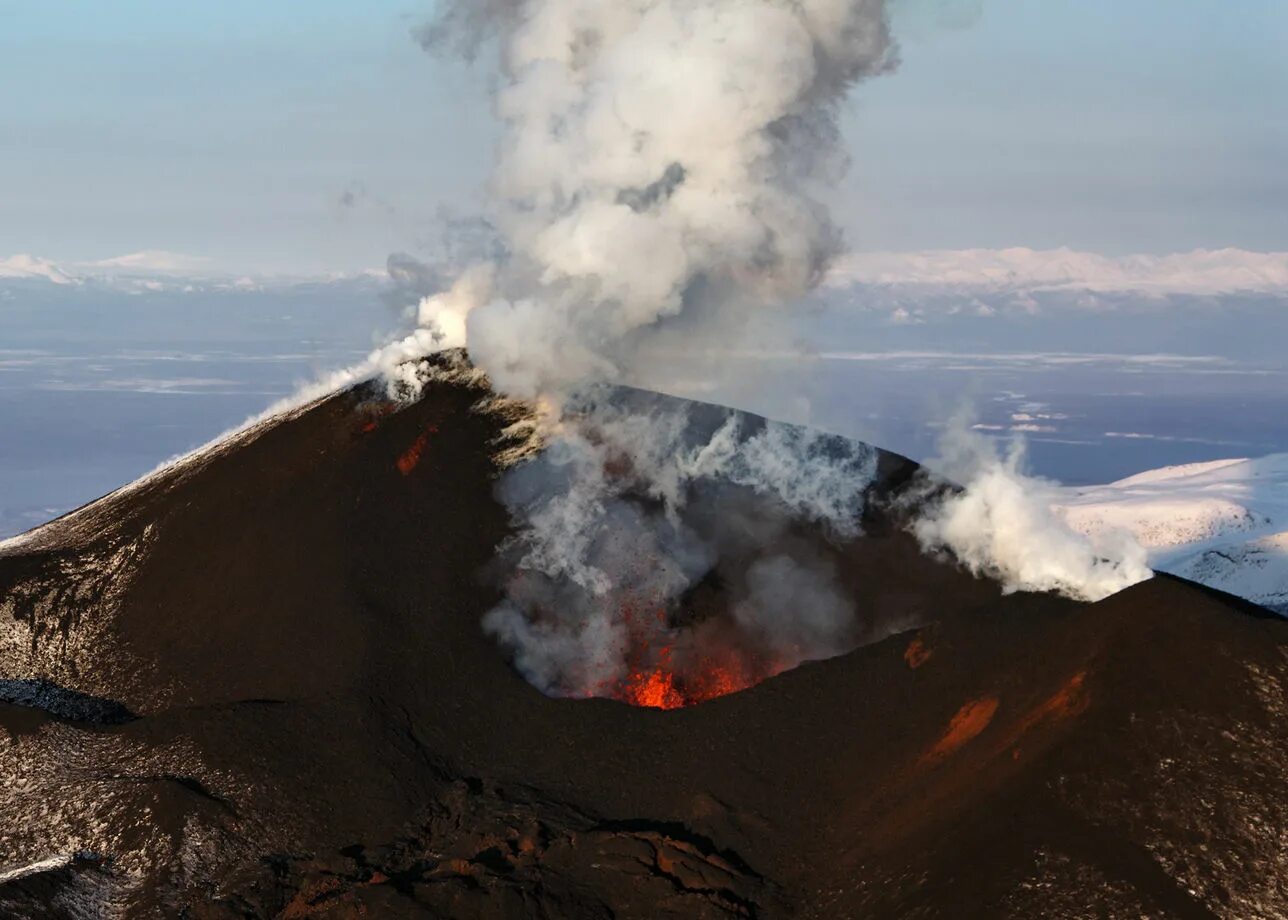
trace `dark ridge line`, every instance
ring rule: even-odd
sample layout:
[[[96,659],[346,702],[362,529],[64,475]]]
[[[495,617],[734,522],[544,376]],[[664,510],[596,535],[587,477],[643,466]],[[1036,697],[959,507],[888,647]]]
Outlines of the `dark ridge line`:
[[[187,712],[214,711],[244,707],[276,707],[288,705],[291,700],[261,697],[165,708],[150,712],[136,713],[117,700],[83,693],[44,679],[27,678],[17,679],[0,678],[0,703],[42,711],[59,720],[74,724],[87,724],[113,727],[147,719],[154,719]]]
[[[117,726],[138,720],[140,717],[118,701],[63,687],[45,679],[0,679],[0,702],[43,711],[57,719],[68,722],[106,726]]]
[[[154,718],[179,713],[209,711],[214,711],[244,707],[275,707],[288,705],[292,700],[265,697],[249,697],[251,698],[176,706],[144,713],[139,718]]]
[[[1282,612],[1274,607],[1260,604],[1207,585],[1165,572],[1155,571],[1155,578],[1170,580],[1185,585],[1212,599],[1234,608],[1253,619],[1282,622],[1288,614],[1288,605],[1283,605]]]
[[[202,798],[220,806],[237,818],[238,813],[233,801],[211,790],[197,778],[185,775],[168,773],[149,774],[103,773],[98,777],[110,781],[142,784],[161,783],[170,783],[175,784]]]
[[[247,698],[242,699],[173,706],[151,711],[146,711],[135,715],[136,720],[150,720],[163,719],[187,713],[214,712],[233,710],[246,707],[255,707],[274,708],[288,705],[292,700],[269,698]]]

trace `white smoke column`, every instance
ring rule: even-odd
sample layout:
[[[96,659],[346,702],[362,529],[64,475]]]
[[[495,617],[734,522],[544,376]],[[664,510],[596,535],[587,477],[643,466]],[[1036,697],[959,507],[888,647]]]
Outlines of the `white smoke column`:
[[[581,694],[622,675],[631,625],[623,614],[624,602],[667,608],[735,549],[751,568],[737,617],[775,647],[792,648],[795,659],[842,651],[854,616],[835,588],[831,569],[807,559],[763,558],[717,526],[718,514],[693,508],[719,490],[729,506],[764,504],[780,529],[790,519],[820,521],[838,535],[855,534],[874,466],[871,450],[823,445],[818,437],[779,425],[746,432],[738,418],[694,441],[687,415],[676,409],[623,413],[610,398],[587,397],[598,383],[628,380],[648,338],[681,321],[719,342],[745,312],[793,304],[819,282],[841,241],[822,201],[847,168],[834,117],[850,86],[893,65],[884,0],[447,0],[421,37],[426,45],[497,53],[498,75],[493,103],[504,132],[491,185],[492,221],[505,253],[469,270],[449,289],[420,301],[420,332],[406,345],[431,349],[462,345],[500,393],[537,404],[546,452],[507,475],[499,493],[512,511],[517,534],[503,556],[511,563],[506,602],[489,614],[484,625],[513,651],[518,668],[547,692]],[[821,603],[803,614],[775,589],[775,577]]]
[[[823,202],[847,167],[834,116],[853,83],[893,66],[885,0],[446,0],[438,20],[422,34],[426,44],[497,53],[495,108],[504,130],[492,183],[492,215],[505,254],[469,268],[449,290],[423,299],[410,350],[462,345],[499,392],[540,405],[545,453],[507,474],[499,488],[517,530],[503,552],[507,599],[487,615],[484,626],[512,651],[517,668],[550,694],[587,695],[630,675],[641,610],[670,641],[676,628],[666,616],[708,574],[724,578],[734,599],[728,622],[787,664],[846,651],[864,631],[830,561],[791,540],[796,522],[812,521],[839,538],[854,537],[875,466],[872,451],[774,424],[749,431],[739,416],[705,430],[680,410],[622,406],[594,385],[633,379],[651,343],[670,333],[719,347],[751,312],[797,303],[822,277],[841,240]],[[972,571],[1000,579],[1008,590],[1049,590],[1094,600],[1149,575],[1137,546],[1094,546],[1051,512],[1047,484],[1021,475],[1018,450],[1003,460],[976,442],[953,442],[945,471],[966,489],[938,498],[913,526],[924,548],[951,553]],[[693,633],[720,626],[707,619]]]
[[[672,316],[736,303],[743,310],[792,302],[818,282],[840,239],[820,199],[847,166],[835,122],[835,110],[854,81],[890,67],[892,60],[884,0],[450,0],[423,40],[471,47],[495,38],[501,71],[494,106],[505,128],[492,185],[495,223],[510,251],[493,284],[472,286],[473,308],[429,302],[422,306],[422,319],[454,340],[462,314],[471,357],[501,390],[517,397],[548,395],[592,379],[613,379],[628,369],[639,336]]]
[[[1005,591],[1052,591],[1077,600],[1096,601],[1153,576],[1146,562],[1147,552],[1129,532],[1110,530],[1092,537],[1076,532],[1055,509],[1060,499],[1058,485],[1023,473],[1024,442],[1013,440],[1006,454],[1000,456],[993,441],[969,429],[961,415],[948,428],[940,442],[941,459],[933,464],[939,473],[962,486],[932,499],[911,524],[912,531],[926,551],[946,551],[973,573],[1001,581]]]

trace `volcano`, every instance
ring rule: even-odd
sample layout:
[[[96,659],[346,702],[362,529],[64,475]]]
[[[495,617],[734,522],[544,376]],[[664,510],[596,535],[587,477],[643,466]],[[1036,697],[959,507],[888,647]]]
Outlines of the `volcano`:
[[[870,632],[850,653],[683,694],[654,667],[630,690],[577,699],[547,697],[524,680],[479,623],[501,594],[486,572],[513,525],[494,492],[513,417],[482,407],[478,383],[442,376],[410,404],[392,404],[375,385],[357,386],[267,421],[0,548],[0,776],[0,914],[18,917],[178,916],[195,918],[488,917],[1281,917],[1288,913],[1288,624],[1249,603],[1164,575],[1091,605],[1040,594],[1012,594],[919,551],[896,510],[919,470],[910,460],[879,452],[861,536],[824,543]],[[719,608],[726,587],[714,580],[685,602]]]

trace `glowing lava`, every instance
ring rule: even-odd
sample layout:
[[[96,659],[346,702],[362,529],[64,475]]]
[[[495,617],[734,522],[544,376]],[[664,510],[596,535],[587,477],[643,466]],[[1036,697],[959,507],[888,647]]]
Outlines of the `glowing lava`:
[[[704,659],[678,672],[668,665],[642,671],[633,671],[628,677],[612,686],[603,694],[634,706],[669,710],[693,705],[746,689],[769,677],[772,673],[753,674],[736,662],[731,665],[720,665],[708,659]]]
[[[634,674],[623,686],[624,701],[636,706],[663,709],[676,709],[687,705],[686,699],[675,687],[673,675],[662,671],[656,671],[646,674]]]
[[[622,614],[627,625],[628,647],[626,653],[627,677],[599,686],[588,695],[613,698],[634,706],[669,710],[694,705],[746,689],[788,668],[748,649],[728,636],[715,631],[698,629],[676,630],[668,627],[664,610],[643,619],[629,609]]]

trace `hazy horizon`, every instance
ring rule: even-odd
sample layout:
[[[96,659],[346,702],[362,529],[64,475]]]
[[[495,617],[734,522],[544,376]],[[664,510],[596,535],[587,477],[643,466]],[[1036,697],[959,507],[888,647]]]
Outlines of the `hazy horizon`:
[[[1188,459],[1286,450],[1282,343],[1288,335],[1288,122],[1274,115],[1275,87],[1288,85],[1288,6],[1265,0],[1228,5],[1010,0],[897,0],[892,7],[900,67],[857,87],[839,121],[852,167],[830,201],[851,251],[822,291],[778,318],[756,321],[730,350],[765,350],[753,337],[768,322],[790,357],[773,359],[773,391],[728,359],[723,379],[681,359],[660,387],[862,437],[921,459],[932,457],[937,427],[968,398],[988,434],[1025,434],[1035,472],[1084,484]],[[0,78],[24,90],[6,97],[0,168],[14,180],[0,206],[0,462],[0,532],[20,529],[111,489],[221,432],[312,378],[355,360],[411,323],[409,311],[476,251],[496,244],[481,215],[496,136],[485,69],[428,56],[412,36],[436,4],[386,0],[359,5],[327,0],[300,6],[232,2],[200,8],[137,0],[108,7],[85,0],[39,5],[0,1]],[[1147,363],[1130,357],[1160,354],[1187,359]]]

